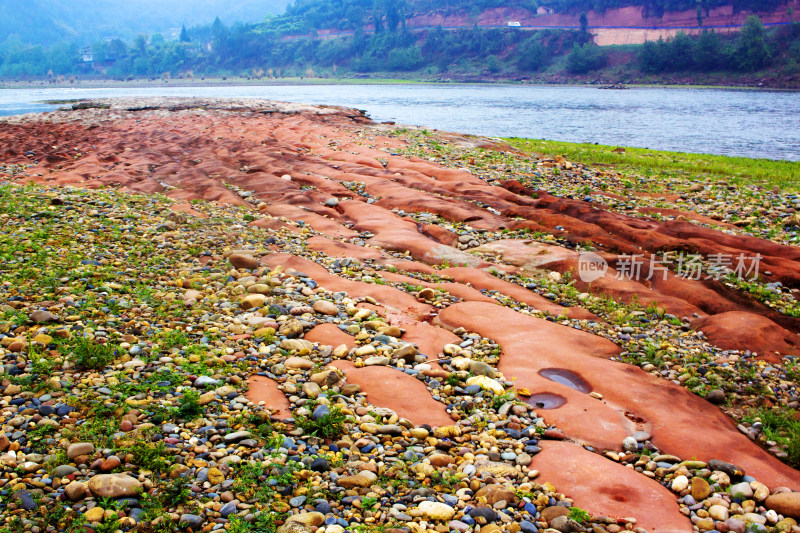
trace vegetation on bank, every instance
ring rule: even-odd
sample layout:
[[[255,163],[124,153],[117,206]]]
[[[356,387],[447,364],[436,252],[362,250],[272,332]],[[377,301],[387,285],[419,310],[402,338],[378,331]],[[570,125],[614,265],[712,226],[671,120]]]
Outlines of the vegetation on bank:
[[[325,1],[296,3],[284,15],[259,24],[240,24],[229,28],[218,19],[208,26],[182,30],[178,39],[166,39],[162,34],[140,35],[131,41],[108,39],[93,43],[90,56],[77,43],[48,46],[26,44],[12,36],[0,44],[0,77],[17,79],[34,77],[56,83],[76,77],[124,80],[138,79],[167,80],[176,78],[196,80],[211,76],[234,77],[263,80],[291,77],[401,77],[428,80],[508,80],[633,82],[649,77],[651,81],[669,81],[669,77],[682,76],[707,81],[704,76],[711,75],[748,84],[753,77],[778,80],[770,85],[790,85],[800,79],[800,22],[767,30],[755,16],[750,18],[740,34],[718,34],[710,30],[697,37],[680,34],[670,40],[623,47],[601,47],[594,45],[585,25],[585,14],[575,14],[576,27],[581,20],[581,30],[549,30],[527,31],[516,28],[444,28],[410,31],[404,24],[411,11],[403,11],[403,3],[386,3],[380,12],[349,9],[342,13],[324,10]],[[338,33],[324,37],[317,35],[320,13],[325,15]]]
[[[768,187],[778,186],[785,191],[800,191],[800,162],[677,152],[655,150],[631,147],[621,148],[612,146],[582,143],[574,143],[533,139],[510,138],[506,140],[512,145],[526,152],[554,156],[562,156],[569,160],[593,166],[603,166],[612,165],[617,168],[645,175],[650,175],[664,171],[681,172],[695,176],[705,176],[738,184],[762,184]]]

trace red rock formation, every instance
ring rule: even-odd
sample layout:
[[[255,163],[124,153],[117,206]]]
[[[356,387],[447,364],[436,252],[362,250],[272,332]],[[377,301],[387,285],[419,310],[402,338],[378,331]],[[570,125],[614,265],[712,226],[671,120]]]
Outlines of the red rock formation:
[[[553,423],[577,440],[602,449],[621,449],[622,439],[639,429],[649,432],[654,443],[663,451],[682,457],[695,457],[701,460],[720,459],[740,465],[750,474],[772,487],[781,486],[800,487],[800,477],[796,471],[769,455],[737,430],[730,420],[716,407],[681,387],[647,374],[639,368],[607,360],[620,351],[616,345],[587,333],[484,303],[467,302],[450,306],[439,314],[436,321],[449,328],[461,327],[496,340],[503,350],[498,367],[508,379],[517,377],[516,386],[528,388],[532,393],[554,392],[566,399],[566,403],[558,408],[538,411],[549,423]],[[577,375],[604,397],[599,400],[565,385],[544,378],[538,373],[545,368],[565,369]],[[645,421],[639,426],[629,419],[629,415]]]
[[[702,330],[711,343],[724,349],[737,349],[742,346],[750,346],[755,352],[777,351],[783,354],[800,353],[800,336],[791,333],[765,317],[743,312],[732,311],[699,319],[693,322],[696,327]],[[772,358],[773,362],[777,362],[780,358]]]
[[[439,273],[452,277],[453,283],[430,283],[386,272],[387,280],[442,289],[464,301],[441,311],[438,322],[452,328],[461,326],[499,341],[503,348],[500,370],[535,393],[556,395],[567,402],[561,407],[540,412],[575,439],[613,450],[635,429],[648,429],[658,447],[685,457],[726,459],[742,465],[750,473],[774,485],[797,486],[797,473],[773,459],[737,432],[719,410],[685,390],[628,366],[606,360],[619,351],[610,341],[512,311],[479,291],[495,291],[549,314],[594,319],[585,309],[565,308],[519,286],[489,275],[486,268],[527,273],[533,268],[578,273],[578,252],[569,248],[519,240],[494,241],[477,249],[500,258],[495,264],[456,248],[456,234],[438,225],[421,223],[394,211],[429,212],[478,230],[523,229],[548,232],[573,243],[592,241],[611,266],[607,274],[590,283],[575,280],[579,289],[624,300],[657,305],[680,317],[687,317],[721,348],[798,354],[800,323],[717,281],[684,279],[669,273],[665,279],[617,279],[626,254],[641,254],[643,261],[662,251],[761,256],[761,271],[791,287],[800,287],[800,249],[715,230],[684,220],[665,222],[627,216],[590,203],[531,190],[512,180],[498,187],[461,170],[447,168],[419,158],[391,155],[403,141],[354,130],[364,118],[341,110],[252,111],[204,111],[185,109],[155,112],[114,110],[119,119],[112,121],[102,114],[61,114],[20,123],[0,122],[0,162],[26,166],[14,180],[89,187],[115,186],[128,191],[169,194],[184,211],[189,200],[201,199],[242,206],[277,217],[299,220],[324,235],[308,239],[309,248],[333,257],[351,257],[408,272],[437,273],[431,266],[456,265]],[[396,288],[347,280],[306,259],[273,253],[262,260],[263,265],[303,271],[326,289],[375,299],[377,305],[360,303],[407,330],[401,339],[414,343],[430,358],[438,357],[444,344],[460,342],[458,337],[428,323],[437,309]],[[427,420],[426,408],[437,425],[451,420],[418,380],[388,368],[355,369],[339,363],[368,389],[372,377],[413,382],[422,403],[403,410],[413,421]],[[602,401],[539,374],[547,368],[569,370],[604,396]],[[353,345],[352,338],[328,324],[312,330],[305,338],[321,343]],[[288,416],[278,388],[256,379],[250,392]],[[371,400],[391,407],[403,399],[393,392],[384,397],[372,390]],[[288,226],[276,218],[260,218],[251,224],[272,230]],[[697,214],[670,211],[662,213],[701,223],[710,222]],[[365,241],[370,247],[343,241]]]
[[[349,350],[357,346],[357,345],[354,337],[346,333],[333,324],[321,324],[312,329],[304,335],[304,339],[322,345],[326,345],[336,347],[345,344]]]
[[[368,400],[375,405],[392,409],[401,417],[407,418],[417,425],[426,424],[433,426],[441,426],[452,425],[453,421],[446,412],[444,405],[434,400],[423,383],[411,376],[399,370],[381,366],[374,366],[357,368],[349,361],[339,360],[331,364],[346,374],[348,382],[358,384],[367,395]]]
[[[372,297],[387,309],[387,316],[391,317],[392,321],[399,325],[409,322],[414,323],[428,319],[433,311],[431,306],[418,302],[413,296],[392,287],[355,281],[330,274],[326,269],[317,264],[306,259],[286,254],[271,254],[261,259],[261,263],[272,268],[279,266],[304,273],[312,278],[322,287],[333,292],[340,291],[346,292],[352,297]]]
[[[539,470],[543,479],[547,480],[574,500],[575,505],[594,515],[622,518],[633,517],[637,519],[636,525],[652,533],[688,533],[694,530],[689,519],[680,513],[674,494],[664,487],[630,469],[588,451],[574,444],[565,442],[544,442],[540,453],[535,456],[530,467]]]
[[[292,417],[289,401],[279,388],[277,383],[268,377],[262,376],[253,376],[248,382],[248,390],[246,394],[247,399],[256,404],[263,404],[265,408],[269,409],[272,415],[280,419]]]

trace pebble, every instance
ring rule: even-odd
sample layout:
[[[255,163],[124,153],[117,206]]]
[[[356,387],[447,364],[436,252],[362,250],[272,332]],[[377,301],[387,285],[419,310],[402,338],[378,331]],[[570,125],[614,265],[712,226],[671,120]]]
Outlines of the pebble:
[[[741,497],[745,499],[749,499],[754,495],[753,490],[748,482],[742,482],[729,486],[728,492],[734,497]]]
[[[17,501],[20,507],[24,510],[28,511],[32,511],[39,508],[30,492],[26,490],[21,490],[14,493],[13,499]]]
[[[198,515],[185,513],[180,516],[179,520],[179,524],[180,524],[191,529],[201,529],[203,522],[203,518]]]
[[[432,520],[443,521],[450,520],[455,514],[455,509],[448,505],[438,502],[425,501],[420,503],[417,509],[425,517]]]
[[[94,496],[101,498],[111,498],[132,497],[137,496],[143,485],[137,479],[125,474],[98,474],[89,479],[88,487]]]
[[[257,259],[252,256],[252,255],[244,253],[237,253],[229,255],[228,259],[233,267],[239,269],[246,269],[251,270],[257,268],[259,263]]]

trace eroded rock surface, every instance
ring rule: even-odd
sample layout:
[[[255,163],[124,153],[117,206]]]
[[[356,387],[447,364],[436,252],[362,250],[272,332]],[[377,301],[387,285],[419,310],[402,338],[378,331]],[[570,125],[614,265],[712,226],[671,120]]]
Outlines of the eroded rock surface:
[[[258,101],[160,99],[98,102],[81,109],[0,121],[0,177],[11,182],[165,195],[173,201],[161,224],[147,235],[163,249],[180,249],[181,271],[158,284],[181,289],[167,300],[198,311],[194,319],[214,323],[210,340],[223,345],[214,362],[250,368],[244,398],[224,374],[191,376],[202,406],[263,406],[274,420],[320,420],[345,407],[350,431],[334,446],[289,424],[282,437],[294,456],[307,448],[291,439],[303,437],[334,456],[343,448],[352,452],[340,478],[321,481],[358,499],[373,493],[378,473],[394,479],[376,451],[408,461],[414,478],[441,501],[407,511],[435,520],[470,520],[447,490],[483,485],[477,473],[536,492],[536,509],[554,508],[539,482],[553,482],[580,507],[624,524],[629,516],[650,532],[690,531],[689,478],[707,483],[702,499],[714,498],[708,476],[721,496],[744,472],[766,485],[748,485],[756,500],[795,517],[795,497],[769,493],[777,487],[800,488],[798,473],[752,441],[766,441],[755,426],[739,425],[701,395],[742,415],[743,410],[797,405],[797,382],[784,371],[785,355],[800,355],[800,321],[794,312],[792,290],[800,288],[800,248],[744,234],[741,227],[678,203],[681,195],[662,194],[667,206],[622,207],[525,185],[528,174],[505,162],[476,163],[478,145],[517,162],[526,158],[501,144],[443,136],[469,148],[457,164],[439,164],[435,150],[412,156],[416,141],[353,110]],[[708,275],[693,279],[649,266],[663,252],[760,257],[760,288],[781,295],[772,301]],[[2,349],[14,359],[30,345],[49,347],[62,324],[76,321],[59,301],[31,302],[14,297],[4,304],[44,331],[3,328]],[[248,509],[221,489],[231,468],[260,444],[251,432],[237,428],[221,438],[229,448],[211,468],[177,465],[175,477],[189,471],[226,499],[205,518],[214,519]],[[228,208],[233,223],[190,248],[176,243],[210,217],[197,200]],[[95,446],[73,442],[67,457],[83,470],[128,467],[118,458],[94,458]],[[0,431],[1,463],[29,474],[38,470],[36,453],[16,455],[20,447]],[[581,248],[592,248],[609,269],[591,282],[580,279]],[[539,160],[534,167],[556,181],[555,167],[579,181],[591,171],[564,161]],[[87,488],[96,496],[131,496],[132,489],[104,490],[114,475],[89,477]],[[311,471],[324,474],[331,469],[323,454],[308,461]],[[635,204],[637,197],[604,190],[594,196]],[[297,517],[307,503],[305,494],[283,502]],[[65,499],[80,501],[86,491],[82,482],[72,482]],[[496,510],[480,507],[471,516],[500,524]],[[21,385],[3,382],[4,397],[23,399]],[[739,371],[770,382],[753,393]],[[644,264],[635,276],[623,275],[632,254]],[[734,526],[693,514],[703,529]],[[87,217],[100,218],[106,206],[94,200]],[[455,479],[439,474],[433,465],[454,465]],[[183,356],[177,347],[157,363],[172,364]],[[214,272],[216,282],[205,287],[195,285],[205,272]],[[119,424],[130,432],[142,421],[133,414]],[[136,372],[147,363],[127,358],[122,367]],[[171,447],[180,443],[178,426],[166,430]],[[568,519],[554,512],[538,529]],[[6,368],[29,369],[21,355]],[[658,453],[662,461],[651,468],[646,458]],[[42,418],[56,413],[45,399]],[[726,368],[734,368],[733,382],[726,383]],[[204,517],[184,514],[199,526]],[[412,520],[396,508],[391,516]],[[55,196],[50,211],[64,204]],[[133,488],[137,479],[119,476]],[[461,521],[450,529],[468,529]]]

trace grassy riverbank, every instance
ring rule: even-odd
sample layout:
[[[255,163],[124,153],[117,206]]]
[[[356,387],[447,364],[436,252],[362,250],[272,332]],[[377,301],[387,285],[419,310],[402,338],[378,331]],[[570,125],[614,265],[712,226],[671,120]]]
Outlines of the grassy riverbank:
[[[573,143],[535,139],[508,138],[508,143],[524,151],[552,156],[561,155],[569,160],[595,166],[613,165],[618,170],[625,170],[646,175],[662,172],[679,172],[701,177],[709,177],[716,180],[724,180],[739,184],[743,183],[760,184],[769,187],[777,186],[786,191],[800,191],[800,162],[665,151],[630,147],[621,148],[613,146],[584,143]]]

